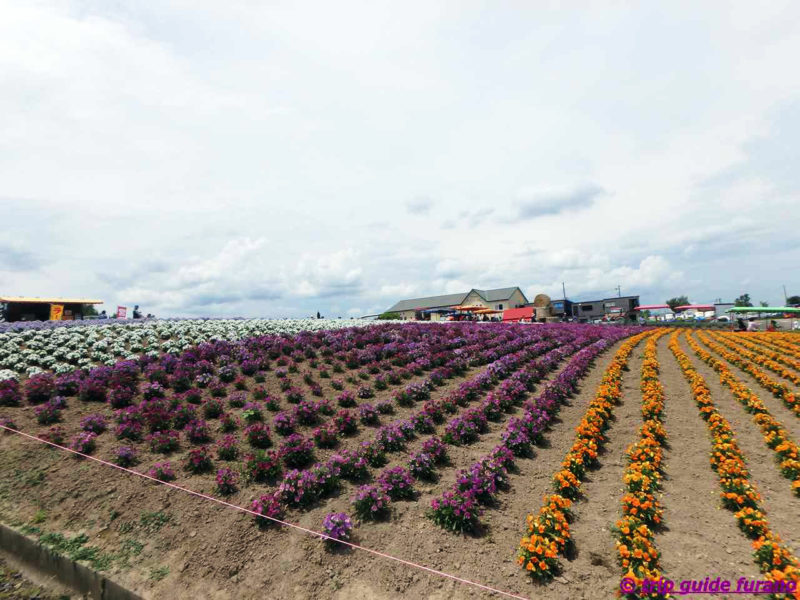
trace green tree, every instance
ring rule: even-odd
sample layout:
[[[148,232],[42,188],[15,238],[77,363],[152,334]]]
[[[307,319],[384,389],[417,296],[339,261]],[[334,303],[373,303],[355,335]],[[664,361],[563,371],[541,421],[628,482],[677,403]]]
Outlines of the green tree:
[[[689,299],[685,294],[680,296],[671,298],[664,302],[674,311],[676,307],[690,304],[689,303]]]
[[[740,296],[734,300],[735,307],[752,307],[753,305],[751,301],[749,293],[745,293]]]
[[[800,304],[800,296],[796,295],[788,297],[787,302],[788,305],[795,305]]]
[[[403,317],[399,313],[393,312],[384,312],[377,317],[378,320],[401,320]]]
[[[761,307],[768,307],[769,305],[769,303],[763,300],[759,302],[759,303]]]

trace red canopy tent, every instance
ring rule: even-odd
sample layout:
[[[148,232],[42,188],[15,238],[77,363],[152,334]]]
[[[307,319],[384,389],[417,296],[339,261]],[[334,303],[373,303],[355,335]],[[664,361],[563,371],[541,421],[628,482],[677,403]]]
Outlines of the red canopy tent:
[[[649,310],[670,309],[669,305],[663,304],[661,305],[643,305],[637,306],[634,310],[640,311],[645,310]]]
[[[677,311],[679,311],[692,309],[702,311],[708,311],[715,310],[714,305],[682,305],[684,306],[679,306],[674,309]]]
[[[520,308],[508,309],[503,312],[503,322],[518,322],[522,319],[532,320],[534,308],[532,307],[524,307]]]

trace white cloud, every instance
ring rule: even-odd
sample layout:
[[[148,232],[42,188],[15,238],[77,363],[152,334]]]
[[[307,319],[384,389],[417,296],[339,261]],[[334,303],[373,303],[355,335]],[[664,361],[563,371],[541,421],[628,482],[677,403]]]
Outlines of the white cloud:
[[[793,141],[800,133],[800,78],[792,57],[800,53],[800,6],[782,0],[765,7],[739,1],[721,7],[684,4],[611,8],[451,6],[440,2],[412,3],[399,13],[390,1],[361,5],[315,3],[310,21],[308,5],[172,0],[145,4],[44,0],[7,0],[0,23],[0,218],[0,288],[11,293],[89,295],[166,314],[314,314],[383,307],[400,298],[511,284],[559,295],[564,280],[569,294],[611,293],[617,284],[647,300],[685,292],[698,299],[750,294],[770,298],[800,258],[795,224],[800,217]],[[734,264],[759,272],[745,291],[724,264]]]

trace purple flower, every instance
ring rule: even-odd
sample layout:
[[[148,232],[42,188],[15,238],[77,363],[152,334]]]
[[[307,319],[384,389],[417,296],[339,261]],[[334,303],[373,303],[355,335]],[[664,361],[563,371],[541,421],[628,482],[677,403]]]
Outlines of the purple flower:
[[[238,474],[229,468],[222,468],[217,471],[216,478],[217,491],[222,495],[230,495],[234,493],[238,490]]]
[[[239,452],[238,441],[234,435],[224,435],[217,444],[217,455],[219,459],[229,461],[236,460],[239,456]]]
[[[272,445],[272,441],[270,435],[270,429],[265,423],[255,423],[244,428],[244,433],[245,437],[250,445],[256,448],[266,448]]]
[[[177,432],[173,430],[169,430],[165,431],[157,431],[147,436],[147,441],[150,445],[152,451],[167,454],[178,449],[179,445],[179,437]]]
[[[359,407],[359,416],[360,420],[363,424],[370,425],[376,425],[380,423],[379,414],[377,410],[370,404],[366,403]]]
[[[267,526],[274,523],[271,519],[281,519],[284,511],[277,494],[268,494],[261,496],[253,501],[251,506],[251,510],[259,515],[256,519],[260,526]]]
[[[6,379],[4,380],[0,380],[0,406],[19,406],[22,401],[22,395],[19,390],[19,383],[14,379]]]
[[[295,418],[290,413],[280,412],[275,415],[273,421],[273,425],[277,433],[285,436],[290,434],[295,430],[296,424]]]
[[[71,449],[84,454],[92,454],[96,447],[95,438],[96,440],[97,435],[91,432],[81,432],[72,441],[70,445]]]
[[[61,411],[50,402],[34,407],[34,413],[38,423],[45,425],[57,422],[61,419]]]
[[[356,513],[362,520],[377,519],[384,517],[388,512],[390,501],[388,494],[380,487],[372,485],[363,485],[358,488],[355,496],[352,501]]]
[[[393,500],[404,499],[413,499],[414,495],[413,484],[415,480],[404,467],[395,467],[384,470],[378,478],[378,483],[383,491]]]
[[[277,478],[282,472],[280,459],[280,455],[274,451],[257,450],[252,454],[245,455],[244,466],[244,472],[248,480],[261,483]]]
[[[330,513],[323,519],[323,529],[324,533],[334,540],[340,540],[345,541],[350,539],[350,535],[353,527],[351,520],[346,513]]]
[[[307,439],[299,434],[291,434],[285,440],[280,449],[284,462],[288,467],[302,467],[307,465],[312,462],[314,453],[314,445],[312,441]]]
[[[446,529],[460,533],[474,531],[478,524],[478,519],[482,511],[475,498],[469,491],[462,491],[455,488],[444,492],[440,498],[432,500],[429,516],[435,523]]]
[[[337,399],[337,403],[342,407],[346,408],[351,407],[355,407],[357,404],[354,394],[350,390],[344,391],[339,395]]]
[[[152,468],[148,470],[147,475],[161,481],[170,481],[175,479],[175,474],[170,463],[168,461],[161,463],[156,463]]]
[[[433,437],[423,441],[422,448],[422,452],[426,453],[432,456],[434,460],[437,464],[444,464],[447,460],[447,450],[446,445],[439,437]]]
[[[211,438],[210,430],[206,421],[202,420],[193,420],[186,424],[184,431],[186,437],[191,443],[200,444],[208,442]]]
[[[138,462],[138,455],[136,449],[130,446],[121,446],[115,451],[114,462],[121,467],[130,467],[134,465]]]
[[[82,430],[92,432],[98,435],[107,430],[107,423],[105,417],[100,414],[93,414],[85,416],[81,421],[80,424]]]

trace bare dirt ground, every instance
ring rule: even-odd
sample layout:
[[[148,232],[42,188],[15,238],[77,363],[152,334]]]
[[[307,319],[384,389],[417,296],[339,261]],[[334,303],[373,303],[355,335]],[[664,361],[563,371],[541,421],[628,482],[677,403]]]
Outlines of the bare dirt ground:
[[[356,550],[328,551],[322,541],[286,528],[259,529],[248,516],[87,461],[79,461],[31,441],[0,435],[0,519],[11,523],[72,536],[85,532],[101,566],[105,555],[114,556],[110,577],[146,598],[203,599],[242,598],[385,599],[403,597],[437,600],[498,597],[488,592]],[[572,443],[575,431],[619,343],[601,355],[569,404],[565,405],[533,458],[519,459],[508,489],[500,493],[498,503],[486,510],[482,536],[459,536],[440,529],[424,516],[431,499],[453,483],[455,473],[498,444],[505,421],[495,424],[473,445],[449,449],[453,465],[441,471],[438,482],[416,484],[418,500],[395,503],[391,520],[357,527],[356,542],[370,548],[527,598],[607,598],[615,595],[620,575],[610,528],[620,516],[625,448],[636,439],[641,421],[639,380],[644,341],[633,352],[623,380],[624,393],[607,434],[609,440],[600,458],[601,466],[590,472],[583,486],[585,498],[575,503],[572,530],[577,554],[564,562],[563,574],[548,585],[533,584],[515,562],[516,549],[524,530],[526,514],[539,509],[543,495],[551,492],[551,479]],[[664,424],[670,439],[662,499],[666,527],[655,536],[666,576],[674,580],[721,576],[724,580],[758,576],[748,540],[739,532],[732,514],[720,508],[718,481],[707,460],[711,444],[688,387],[663,337],[657,347],[666,398]],[[772,451],[766,447],[755,424],[707,366],[683,343],[683,348],[708,383],[715,402],[734,428],[774,529],[796,549],[800,548],[800,499],[792,495],[789,482],[778,474]],[[349,509],[353,486],[346,484],[337,496],[305,512],[290,511],[288,519],[316,531],[324,513]],[[181,476],[180,485],[210,493],[207,478]],[[793,416],[775,399],[767,407],[786,425]],[[247,506],[257,490],[249,488],[231,497],[231,503]],[[100,435],[97,456],[108,457],[115,440]],[[72,401],[79,408],[66,427],[97,408]],[[364,426],[348,446],[371,436],[373,429]],[[393,464],[400,464],[408,455],[390,455]],[[40,431],[29,417],[25,430]],[[766,404],[768,393],[754,386]],[[378,392],[372,403],[392,393]],[[455,378],[443,391],[463,381]],[[411,452],[422,442],[408,444]]]

